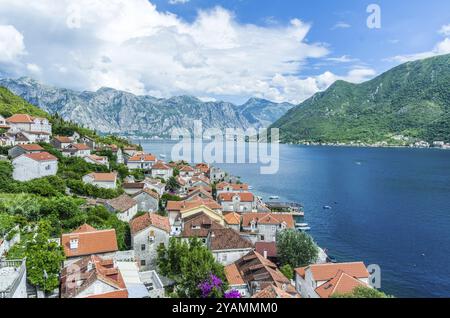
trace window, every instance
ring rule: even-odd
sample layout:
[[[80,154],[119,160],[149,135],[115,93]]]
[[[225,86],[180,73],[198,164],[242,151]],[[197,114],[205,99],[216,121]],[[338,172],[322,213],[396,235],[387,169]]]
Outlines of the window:
[[[147,245],[143,244],[141,246],[141,251],[145,251],[146,250],[146,246]]]
[[[45,168],[45,170],[48,170],[46,171],[51,170],[51,165],[47,165]]]
[[[223,254],[222,257],[222,261],[225,262],[227,261],[227,254]]]
[[[141,262],[141,266],[146,266],[146,261],[145,260],[141,260],[140,264]]]

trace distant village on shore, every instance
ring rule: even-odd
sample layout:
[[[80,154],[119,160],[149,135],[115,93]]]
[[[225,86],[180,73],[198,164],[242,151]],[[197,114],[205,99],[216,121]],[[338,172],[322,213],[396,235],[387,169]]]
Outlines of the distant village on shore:
[[[44,271],[44,286],[32,286],[27,275],[36,268],[29,268],[28,259],[12,259],[10,252],[28,237],[36,237],[38,228],[14,224],[0,232],[0,298],[50,297],[55,298],[156,298],[171,297],[183,288],[182,284],[169,274],[169,269],[162,270],[161,255],[179,242],[190,244],[194,238],[213,256],[214,264],[223,267],[224,276],[220,284],[227,287],[222,293],[239,298],[327,298],[352,292],[359,287],[371,289],[369,273],[365,264],[358,260],[346,263],[338,263],[314,246],[314,259],[299,267],[287,269],[285,259],[289,253],[278,239],[285,232],[305,234],[308,225],[299,221],[304,215],[301,205],[295,203],[265,202],[251,191],[251,186],[222,170],[205,163],[166,162],[155,155],[143,152],[139,146],[97,143],[95,139],[75,132],[71,135],[53,135],[51,121],[26,114],[15,114],[8,118],[0,117],[0,127],[3,131],[0,140],[1,146],[8,150],[7,155],[2,155],[0,160],[12,166],[12,178],[15,182],[24,183],[57,175],[65,160],[82,160],[96,169],[83,175],[80,183],[98,191],[102,189],[117,194],[110,198],[74,193],[74,188],[67,188],[64,195],[82,198],[85,208],[100,207],[130,227],[130,249],[119,249],[118,234],[114,228],[97,228],[87,222],[74,229],[63,228],[60,236],[49,239],[61,249],[64,257],[57,274],[58,284],[54,290],[45,290],[45,280],[51,274]],[[125,175],[112,167],[127,168]],[[203,287],[206,283],[200,285],[204,297],[208,296]],[[302,251],[294,251],[301,257]]]

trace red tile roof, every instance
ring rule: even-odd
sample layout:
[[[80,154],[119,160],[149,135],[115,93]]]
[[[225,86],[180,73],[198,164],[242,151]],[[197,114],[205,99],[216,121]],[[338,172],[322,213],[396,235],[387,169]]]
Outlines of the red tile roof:
[[[242,216],[243,219],[242,224],[245,227],[249,227],[254,219],[257,223],[266,224],[280,224],[285,222],[288,228],[295,228],[295,222],[293,216],[289,214],[267,213],[247,213]]]
[[[246,285],[246,284],[241,275],[235,263],[229,265],[224,267],[226,278],[230,286],[237,286]]]
[[[369,274],[363,262],[352,262],[354,263],[319,264],[309,265],[311,266],[296,269],[296,271],[299,275],[304,276],[306,270],[310,270],[315,281],[326,281],[331,279],[335,277],[337,273],[341,271],[353,277],[358,278],[368,278]]]
[[[168,170],[172,169],[171,167],[167,166],[164,162],[160,161],[158,162],[152,166],[152,169],[159,170]]]
[[[72,143],[72,138],[65,136],[55,136],[54,139],[61,143]]]
[[[36,153],[32,153],[26,154],[24,156],[36,161],[57,161],[58,159],[54,156],[50,154],[47,152],[40,152]]]
[[[72,144],[73,147],[80,151],[85,150],[90,150],[90,147],[88,145],[84,144]]]
[[[260,254],[264,256],[265,253],[263,252],[267,252],[267,257],[275,258],[278,254],[277,253],[277,247],[276,242],[256,242],[255,245],[255,250]]]
[[[166,232],[170,233],[171,229],[168,217],[164,217],[157,214],[151,213],[147,213],[143,215],[134,219],[130,223],[131,232],[133,235],[151,226],[153,226]]]
[[[210,237],[209,248],[213,251],[224,250],[245,249],[249,249],[253,248],[253,244],[249,241],[241,237],[238,232],[234,230],[229,228],[223,229],[214,229],[210,231]]]
[[[156,161],[156,157],[154,155],[150,154],[145,154],[139,153],[141,154],[136,154],[128,159],[128,162],[142,162],[140,161],[149,162],[154,162]]]
[[[183,211],[192,209],[203,205],[213,210],[221,209],[221,206],[215,201],[211,199],[203,199],[199,198],[191,201],[168,201],[167,204],[167,210],[170,211],[176,211],[183,212]]]
[[[87,175],[90,176],[95,180],[93,181],[102,182],[115,182],[117,179],[117,173],[91,173]]]
[[[119,268],[115,267],[113,260],[107,260],[100,257],[92,255],[92,256],[82,258],[70,266],[63,269],[61,275],[61,298],[70,298],[77,297],[80,293],[84,291],[97,281],[101,281],[109,286],[113,290],[102,293],[98,293],[101,291],[94,290],[94,293],[85,297],[90,298],[128,298],[128,292],[123,278]]]
[[[118,250],[116,234],[115,229],[103,230],[98,230],[86,224],[71,233],[63,234],[61,238],[61,244],[64,250],[66,257],[74,257],[113,252]],[[70,249],[70,241],[73,239],[78,239],[78,249]]]
[[[137,203],[135,200],[126,194],[124,194],[114,199],[110,200],[107,201],[107,204],[115,210],[122,213],[134,207]]]
[[[220,193],[219,196],[218,200],[224,202],[231,202],[235,196],[239,196],[241,202],[253,202],[254,200],[254,196],[252,193],[248,192],[236,193],[228,192],[226,193]]]
[[[219,229],[224,229],[224,227],[210,218],[210,217],[203,213],[196,215],[189,218],[184,221],[184,225],[183,230],[180,237],[187,238],[194,238],[192,237],[201,238],[206,238],[209,234],[211,230]]]
[[[185,172],[194,172],[194,169],[190,166],[187,165],[183,166],[180,170],[180,171]]]
[[[27,114],[16,114],[6,119],[7,124],[8,123],[33,123],[34,119],[33,117]]]
[[[234,212],[233,212],[225,215],[224,218],[225,222],[230,225],[240,225],[241,223],[241,216],[238,214]]]
[[[252,298],[267,299],[288,298],[299,298],[299,294],[295,296],[288,293],[282,289],[274,285],[269,286],[252,296]]]
[[[353,277],[342,271],[339,271],[334,278],[328,281],[324,284],[315,289],[316,293],[322,298],[328,298],[335,294],[346,294],[352,292],[356,287],[363,286],[367,286],[357,279]]]
[[[27,151],[42,151],[45,149],[40,146],[41,145],[35,144],[25,144],[21,145],[19,145],[17,146]]]
[[[249,190],[249,186],[246,184],[232,184],[224,182],[217,184],[217,190],[223,190],[227,187],[229,186],[231,187],[233,191],[247,191]]]

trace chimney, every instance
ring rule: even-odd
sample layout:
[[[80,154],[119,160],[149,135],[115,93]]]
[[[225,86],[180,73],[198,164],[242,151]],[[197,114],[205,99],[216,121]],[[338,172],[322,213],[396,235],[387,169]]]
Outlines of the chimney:
[[[268,254],[267,249],[266,251],[265,249],[263,254],[265,255],[263,255],[266,260],[268,258]]]

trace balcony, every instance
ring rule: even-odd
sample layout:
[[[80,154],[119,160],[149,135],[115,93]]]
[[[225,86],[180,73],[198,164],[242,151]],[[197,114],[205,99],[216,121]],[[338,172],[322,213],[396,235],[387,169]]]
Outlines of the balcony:
[[[16,293],[22,283],[25,287],[24,275],[26,275],[26,269],[25,260],[0,260],[0,298],[13,298],[17,296]],[[26,292],[24,296],[26,298]]]

